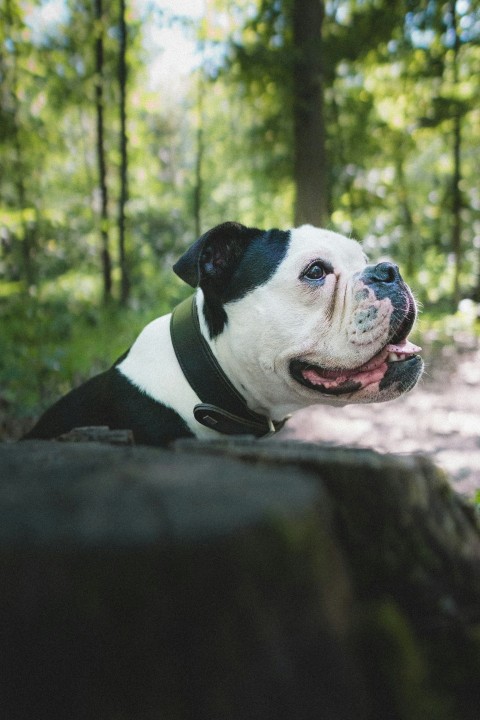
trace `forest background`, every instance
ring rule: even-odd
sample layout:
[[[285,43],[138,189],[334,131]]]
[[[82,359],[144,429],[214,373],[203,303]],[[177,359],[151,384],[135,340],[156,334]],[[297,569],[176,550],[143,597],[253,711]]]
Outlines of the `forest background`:
[[[145,323],[168,310],[189,291],[170,271],[174,259],[206,229],[228,219],[265,228],[312,222],[360,239],[372,260],[388,256],[398,262],[424,308],[415,339],[423,343],[453,343],[459,333],[474,333],[480,292],[480,0],[235,0],[161,2],[155,0],[0,0],[0,411],[21,422],[37,414],[62,392],[111,364],[129,345]]]

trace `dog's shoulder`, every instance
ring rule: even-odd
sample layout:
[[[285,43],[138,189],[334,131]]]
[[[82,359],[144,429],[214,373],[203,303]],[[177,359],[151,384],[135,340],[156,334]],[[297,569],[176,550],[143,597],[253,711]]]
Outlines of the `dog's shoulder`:
[[[126,376],[121,373],[116,364],[107,371],[93,377],[61,398],[44,413],[30,432],[25,435],[23,439],[53,439],[77,427],[92,426],[107,426],[111,429],[131,429],[137,443],[152,445],[165,445],[178,437],[191,437],[192,433],[179,414],[169,407],[151,397],[133,384]]]
[[[183,419],[174,409],[154,398],[138,387],[114,365],[108,373],[106,393],[107,397],[103,398],[109,420],[113,427],[132,429],[136,443],[152,445],[165,445],[177,438],[194,436]]]

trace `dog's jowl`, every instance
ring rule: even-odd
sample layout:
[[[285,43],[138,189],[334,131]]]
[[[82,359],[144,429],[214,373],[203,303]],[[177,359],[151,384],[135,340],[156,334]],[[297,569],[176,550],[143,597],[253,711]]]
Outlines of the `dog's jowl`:
[[[414,387],[424,369],[418,348],[407,339],[416,317],[416,304],[396,265],[385,261],[371,266],[357,242],[338,234],[306,225],[289,231],[255,229],[227,222],[205,233],[177,262],[173,271],[196,291],[169,315],[158,318],[145,327],[130,349],[110,370],[98,375],[60,399],[40,419],[27,438],[54,438],[76,427],[96,425],[132,429],[136,442],[161,446],[179,437],[213,438],[220,433],[265,436],[282,428],[285,418],[298,409],[317,403],[341,405],[360,402],[379,402],[393,399]]]

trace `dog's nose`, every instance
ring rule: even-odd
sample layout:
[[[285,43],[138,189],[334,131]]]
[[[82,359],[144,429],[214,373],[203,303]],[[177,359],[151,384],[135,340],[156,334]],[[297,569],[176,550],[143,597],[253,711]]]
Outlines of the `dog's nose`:
[[[381,262],[374,266],[367,267],[362,274],[364,282],[369,283],[393,283],[401,279],[401,278],[398,266],[389,262]]]

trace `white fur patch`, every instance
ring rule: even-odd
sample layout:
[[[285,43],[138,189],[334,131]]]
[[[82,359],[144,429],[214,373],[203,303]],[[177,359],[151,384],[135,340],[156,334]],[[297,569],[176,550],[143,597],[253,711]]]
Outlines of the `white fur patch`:
[[[351,342],[351,319],[355,311],[354,289],[355,277],[365,268],[366,260],[362,248],[357,242],[336,233],[306,225],[291,231],[290,245],[285,258],[268,282],[254,290],[245,297],[226,305],[228,323],[223,333],[210,343],[230,379],[247,398],[250,407],[259,412],[270,413],[275,420],[315,402],[343,405],[348,399],[321,395],[301,385],[291,377],[289,367],[291,359],[298,358],[323,366],[355,367],[367,361],[382,346],[378,335],[387,336],[389,312],[384,313],[384,327],[371,342],[364,342],[360,348]],[[301,279],[302,272],[315,260],[327,261],[335,268],[322,285],[310,284]]]
[[[153,320],[144,328],[134,343],[127,356],[118,366],[118,370],[137,388],[162,404],[176,411],[186,423],[189,428],[196,436],[206,438],[218,437],[218,434],[197,422],[193,415],[193,407],[201,401],[187,382],[177,360],[170,336],[170,324],[171,314]]]

